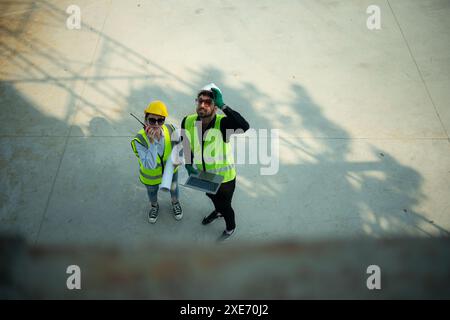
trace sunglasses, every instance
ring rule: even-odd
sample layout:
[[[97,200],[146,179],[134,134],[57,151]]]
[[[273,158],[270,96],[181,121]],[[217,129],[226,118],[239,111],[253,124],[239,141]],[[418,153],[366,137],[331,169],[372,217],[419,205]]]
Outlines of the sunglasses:
[[[200,98],[196,99],[196,101],[198,105],[202,105],[204,102],[207,106],[211,106],[213,104],[213,100],[211,99],[205,99]]]
[[[155,125],[157,123],[159,125],[160,125],[164,124],[165,120],[165,118],[157,118],[159,119],[149,117],[146,119],[149,124],[151,125]]]

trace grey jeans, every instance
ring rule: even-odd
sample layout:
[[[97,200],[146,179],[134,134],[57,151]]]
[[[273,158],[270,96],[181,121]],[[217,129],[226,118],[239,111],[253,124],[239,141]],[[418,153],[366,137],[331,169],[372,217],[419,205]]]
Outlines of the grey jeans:
[[[173,175],[170,191],[172,202],[177,202],[179,198],[178,176],[178,172],[175,172]],[[157,185],[146,185],[149,199],[152,204],[156,204],[158,201],[157,196],[159,189],[159,184]]]

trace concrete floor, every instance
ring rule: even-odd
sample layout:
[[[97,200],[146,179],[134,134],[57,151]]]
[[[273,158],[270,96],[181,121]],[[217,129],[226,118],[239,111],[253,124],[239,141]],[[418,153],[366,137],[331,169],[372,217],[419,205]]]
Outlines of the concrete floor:
[[[243,114],[253,129],[280,129],[280,170],[275,176],[261,176],[259,164],[238,166],[238,183],[234,201],[238,229],[234,241],[262,241],[293,237],[302,239],[448,235],[450,228],[450,140],[450,1],[395,0],[383,1],[255,1],[97,1],[77,0],[82,16],[82,30],[66,29],[67,8],[73,1],[45,1],[0,2],[0,232],[19,233],[35,244],[106,243],[125,245],[166,241],[170,243],[211,243],[224,228],[223,221],[202,227],[200,220],[213,208],[204,194],[182,187],[181,200],[185,215],[179,223],[169,215],[169,196],[161,195],[161,216],[154,226],[146,221],[148,203],[145,189],[138,180],[138,165],[129,143],[139,126],[129,113],[140,114],[151,99],[161,99],[168,104],[171,122],[178,126],[184,115],[193,112],[195,92],[206,83],[214,82],[223,90],[225,102]],[[381,30],[368,31],[366,8],[373,3],[381,8]]]

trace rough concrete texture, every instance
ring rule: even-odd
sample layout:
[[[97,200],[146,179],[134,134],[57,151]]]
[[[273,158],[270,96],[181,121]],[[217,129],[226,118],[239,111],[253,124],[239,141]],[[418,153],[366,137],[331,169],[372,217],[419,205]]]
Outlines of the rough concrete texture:
[[[130,112],[140,115],[151,99],[162,99],[169,107],[169,121],[178,126],[185,115],[194,111],[194,100],[197,90],[207,83],[214,82],[223,90],[225,102],[240,112],[254,129],[280,129],[280,167],[276,175],[260,175],[263,164],[238,165],[237,187],[234,200],[238,228],[232,240],[238,244],[247,241],[261,242],[289,238],[300,240],[347,238],[425,237],[448,236],[450,228],[450,144],[450,90],[450,2],[446,0],[413,0],[285,1],[278,3],[263,0],[237,1],[0,1],[0,232],[24,235],[28,242],[39,245],[103,243],[122,246],[147,245],[156,241],[168,244],[212,244],[224,227],[222,220],[205,228],[199,221],[213,209],[209,199],[199,192],[181,187],[181,200],[185,216],[179,223],[170,214],[169,196],[160,194],[161,214],[155,226],[147,222],[148,201],[145,189],[138,180],[138,164],[130,147],[130,140],[140,127]],[[82,25],[80,30],[68,30],[66,7],[75,3],[81,8]],[[368,30],[366,7],[374,4],[381,8],[381,30]],[[249,136],[249,140],[269,144],[267,139]],[[186,172],[182,170],[180,180],[186,179]]]

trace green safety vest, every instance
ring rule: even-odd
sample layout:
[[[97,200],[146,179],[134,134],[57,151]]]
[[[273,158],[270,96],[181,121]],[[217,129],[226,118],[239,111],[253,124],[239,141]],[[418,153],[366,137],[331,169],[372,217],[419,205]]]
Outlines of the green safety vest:
[[[149,169],[144,166],[140,158],[135,145],[136,142],[147,148],[148,148],[150,144],[147,136],[144,129],[141,129],[131,142],[131,145],[134,152],[138,159],[140,167],[140,180],[143,184],[148,185],[157,185],[161,183],[162,179],[163,171],[167,161],[171,154],[173,145],[176,143],[171,140],[172,132],[175,130],[173,126],[169,124],[164,124],[162,127],[164,134],[164,151],[162,159],[160,155],[158,154],[156,159],[158,163],[154,169]],[[174,171],[174,173],[178,170],[178,166]]]
[[[216,115],[214,126],[208,130],[202,144],[202,140],[199,139],[198,130],[196,126],[197,114],[191,114],[186,117],[185,122],[185,133],[190,143],[191,150],[194,156],[193,165],[195,167],[200,171],[204,171],[220,175],[224,177],[223,183],[233,180],[236,176],[236,172],[232,153],[230,143],[224,142],[222,134],[220,130],[220,122],[226,116],[222,115]]]

